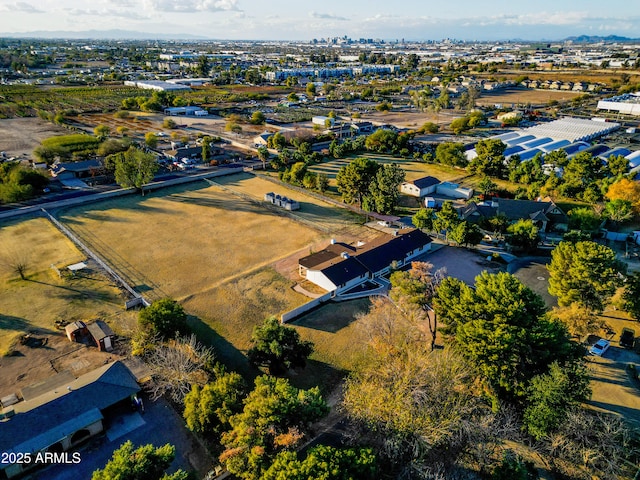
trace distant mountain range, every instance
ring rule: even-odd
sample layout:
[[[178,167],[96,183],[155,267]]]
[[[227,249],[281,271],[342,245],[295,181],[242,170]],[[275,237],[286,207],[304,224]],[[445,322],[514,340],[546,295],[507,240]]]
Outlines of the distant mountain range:
[[[59,39],[90,39],[113,40],[205,40],[209,38],[191,34],[176,33],[178,34],[164,33],[153,33],[115,29],[111,30],[64,31],[37,31],[0,34],[0,37],[11,38],[36,38]]]
[[[605,36],[597,36],[582,35],[578,36],[567,37],[564,41],[571,41],[575,43],[587,43],[610,42],[615,42],[619,43],[630,42],[636,42],[640,41],[640,39],[636,38],[631,38],[613,35]]]

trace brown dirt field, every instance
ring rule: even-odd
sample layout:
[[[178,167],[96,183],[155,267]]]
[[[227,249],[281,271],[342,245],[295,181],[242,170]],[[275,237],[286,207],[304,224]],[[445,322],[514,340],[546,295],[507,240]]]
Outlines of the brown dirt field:
[[[578,92],[547,90],[505,90],[505,91],[493,93],[483,93],[476,103],[479,105],[488,105],[501,104],[505,105],[514,104],[525,104],[530,103],[533,105],[547,105],[551,100],[562,101],[570,100],[582,94]]]
[[[65,370],[71,372],[76,378],[108,362],[124,358],[113,352],[100,352],[96,347],[70,342],[63,332],[55,331],[44,334],[37,334],[36,338],[46,338],[48,343],[43,347],[32,348],[20,345],[15,350],[14,355],[0,358],[0,397],[15,393],[21,389],[39,382]]]
[[[14,156],[26,159],[31,159],[33,149],[40,145],[41,141],[49,137],[69,134],[68,130],[64,128],[44,121],[38,118],[15,118],[13,119],[0,119],[0,151],[5,151],[8,157]]]
[[[401,111],[379,112],[370,112],[362,115],[358,121],[371,121],[375,123],[387,123],[392,124],[400,128],[415,129],[419,128],[427,122],[431,122],[442,125],[449,125],[454,118],[465,116],[463,112],[458,114],[448,111],[442,111],[437,114],[430,112],[421,112],[417,111]]]
[[[129,323],[131,314],[123,311],[124,298],[118,288],[89,262],[89,269],[72,276],[64,273],[62,279],[49,267],[53,263],[61,269],[68,265],[86,259],[75,247],[45,219],[37,218],[1,223],[0,228],[0,257],[4,259],[0,274],[0,396],[13,393],[18,389],[44,379],[59,371],[70,370],[76,377],[102,364],[110,355],[98,352],[96,348],[70,343],[63,333],[55,328],[54,321],[59,320],[70,322],[80,320],[86,321],[99,318],[107,320],[117,332],[122,324]],[[6,260],[18,257],[26,259],[28,267],[26,272],[27,280],[21,280],[18,275],[6,266]],[[44,347],[36,348],[20,345],[18,337],[26,333],[48,340]],[[3,356],[11,351],[12,356]]]

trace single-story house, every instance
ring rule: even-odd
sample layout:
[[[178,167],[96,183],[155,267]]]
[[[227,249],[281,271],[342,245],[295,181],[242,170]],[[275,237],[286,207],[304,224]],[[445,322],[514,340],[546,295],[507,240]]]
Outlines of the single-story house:
[[[40,387],[36,396],[24,400],[2,409],[0,415],[4,420],[0,425],[0,451],[10,454],[29,454],[35,458],[37,454],[46,452],[59,453],[71,450],[76,451],[78,446],[90,438],[104,431],[103,420],[122,405],[129,405],[141,389],[130,370],[122,363],[118,361],[103,366],[76,379],[67,372],[62,372],[45,382],[50,388],[44,392]],[[20,476],[36,465],[20,463],[0,463],[0,478],[12,478]]]
[[[518,200],[498,198],[489,203],[482,203],[478,204],[472,202],[460,211],[461,218],[468,221],[476,222],[483,218],[489,218],[499,215],[503,215],[511,222],[515,222],[522,219],[530,219],[534,222],[541,232],[556,231],[566,231],[568,228],[568,217],[554,202],[549,199],[542,201]]]
[[[180,161],[183,159],[202,159],[202,146],[196,146],[194,147],[182,147],[172,150],[165,152],[165,155],[169,157],[175,161]]]
[[[411,196],[422,197],[434,193],[438,184],[440,184],[440,180],[431,176],[427,176],[411,181],[402,183],[400,189],[401,192]]]
[[[85,178],[90,177],[103,172],[103,165],[99,160],[95,159],[75,162],[57,162],[52,165],[50,169],[51,175],[59,179]]]
[[[115,339],[115,335],[111,328],[105,322],[98,320],[98,321],[88,324],[87,329],[97,347],[101,351],[112,351]]]
[[[394,235],[385,234],[367,243],[358,242],[355,246],[333,241],[323,250],[299,259],[299,272],[300,276],[330,292],[339,293],[372,279],[387,274],[393,264],[400,266],[404,265],[412,259],[430,250],[432,240],[428,235],[417,229],[408,229],[399,231]]]

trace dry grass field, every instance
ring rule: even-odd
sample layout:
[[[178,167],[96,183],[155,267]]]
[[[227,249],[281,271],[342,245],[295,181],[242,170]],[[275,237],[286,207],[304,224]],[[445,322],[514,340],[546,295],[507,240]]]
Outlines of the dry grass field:
[[[320,234],[309,228],[215,187],[202,183],[198,185],[183,186],[154,192],[144,197],[128,196],[65,211],[59,215],[60,219],[136,286],[153,298],[167,296],[182,299],[205,293],[232,279],[242,277],[317,240]]]
[[[82,253],[46,220],[38,218],[0,224],[0,356],[8,353],[20,334],[36,331],[42,335],[54,330],[54,321],[59,319],[67,321],[86,320],[102,317],[110,317],[123,311],[124,299],[119,290],[107,278],[97,271],[82,272],[75,276],[64,275],[61,279],[50,267],[52,263],[60,268],[85,259]],[[13,267],[18,261],[26,265],[26,280],[22,280]]]
[[[364,220],[351,212],[292,189],[271,182],[259,176],[248,174],[236,174],[215,179],[216,183],[257,200],[262,201],[265,193],[272,192],[286,196],[299,202],[301,207],[298,211],[288,213],[287,215],[314,226],[332,235],[339,235],[362,239],[368,237],[369,233],[366,228],[358,225]]]
[[[308,299],[292,290],[293,282],[275,270],[272,266],[290,255],[328,242],[327,235],[217,187],[202,182],[201,186],[176,187],[152,193],[145,197],[131,196],[67,210],[58,214],[59,218],[136,287],[152,299],[169,296],[181,301],[191,318],[191,324],[202,339],[214,346],[220,359],[236,370],[250,372],[243,353],[248,346],[253,327],[269,315],[277,315],[304,302]],[[240,189],[244,181],[249,182],[244,187],[255,191],[257,183],[250,177],[226,179],[226,183]],[[338,226],[343,225],[342,212],[336,212]],[[332,211],[317,213],[330,218]],[[256,180],[274,186],[264,180]]]
[[[493,93],[489,93],[483,92],[481,96],[477,99],[476,103],[481,106],[499,104],[506,106],[513,104],[522,105],[529,103],[533,105],[545,105],[552,101],[568,101],[578,96],[582,95],[582,92],[548,90],[510,89],[500,91]]]

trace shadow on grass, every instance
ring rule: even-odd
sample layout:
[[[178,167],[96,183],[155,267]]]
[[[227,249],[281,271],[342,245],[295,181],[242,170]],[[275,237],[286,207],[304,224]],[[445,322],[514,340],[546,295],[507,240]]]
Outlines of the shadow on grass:
[[[0,312],[0,330],[15,330],[26,331],[30,325],[27,321],[22,318],[9,315],[1,314]]]
[[[293,371],[289,371],[285,376],[295,388],[307,389],[318,386],[325,397],[338,386],[347,373],[327,363],[316,360],[309,359],[305,368]]]
[[[295,321],[291,322],[291,325],[323,331],[335,334],[355,321],[358,314],[364,313],[368,312],[371,304],[369,298],[363,298],[341,302],[335,302],[331,301],[321,305],[311,310]]]
[[[88,289],[80,289],[59,285],[58,285],[29,278],[28,281],[35,283],[52,287],[61,290],[61,292],[57,293],[56,297],[69,301],[93,299],[94,300],[100,300],[106,302],[110,302],[110,295],[107,293],[98,292]]]
[[[193,332],[200,341],[207,346],[211,346],[214,350],[215,359],[223,364],[230,371],[234,371],[240,373],[250,386],[256,378],[262,373],[250,365],[245,354],[198,317],[189,314],[187,323]]]

